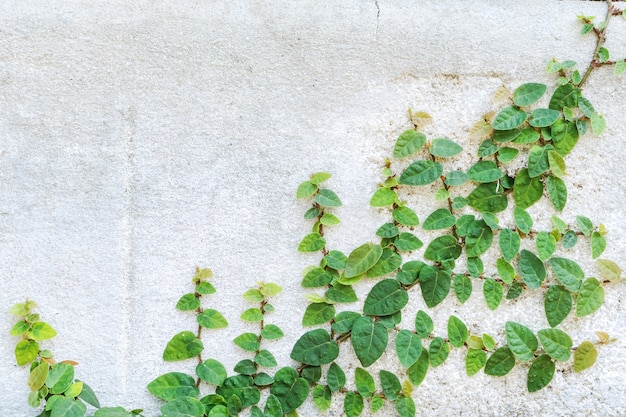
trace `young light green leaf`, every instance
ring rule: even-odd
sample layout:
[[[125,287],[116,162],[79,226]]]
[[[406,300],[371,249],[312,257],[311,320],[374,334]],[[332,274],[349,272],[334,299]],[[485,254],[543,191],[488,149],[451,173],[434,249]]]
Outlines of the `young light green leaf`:
[[[581,286],[582,281],[584,278],[584,273],[581,267],[575,262],[565,258],[555,257],[550,259],[550,265],[558,280],[571,292],[578,292]]]
[[[324,213],[320,219],[320,223],[326,226],[331,226],[336,225],[340,223],[340,219],[336,216],[330,213]]]
[[[532,289],[538,289],[546,278],[546,270],[543,263],[536,255],[529,251],[524,249],[520,253],[519,267],[522,278],[528,287]]]
[[[277,362],[273,354],[267,350],[263,349],[256,353],[254,358],[254,362],[260,366],[267,367],[273,367],[277,366]]]
[[[426,230],[436,230],[448,228],[454,226],[456,219],[447,208],[441,208],[436,210],[427,217],[422,226]]]
[[[572,341],[569,335],[560,329],[543,329],[538,332],[539,339],[546,353],[555,360],[565,362],[569,360],[571,356]]]
[[[395,203],[397,199],[397,195],[395,191],[391,189],[385,188],[378,188],[371,198],[370,201],[370,206],[375,207],[384,207],[389,206]]]
[[[228,323],[222,314],[216,310],[212,309],[206,309],[197,316],[197,321],[202,327],[210,329],[218,329],[227,327]]]
[[[406,290],[402,288],[400,283],[395,279],[386,279],[377,283],[369,292],[363,306],[363,313],[372,316],[385,316],[393,314],[401,310],[408,302],[409,297]]]
[[[369,372],[362,368],[358,367],[355,370],[355,383],[357,390],[361,396],[368,398],[372,396],[375,392],[376,388],[374,379]]]
[[[366,243],[353,250],[348,257],[344,273],[346,278],[352,278],[363,274],[377,263],[383,253],[383,249],[380,245],[376,245],[372,243]]]
[[[322,324],[327,322],[331,320],[335,315],[335,307],[332,305],[324,303],[310,303],[307,307],[303,316],[302,321],[302,326],[313,326]]]
[[[429,184],[440,178],[443,172],[443,166],[438,162],[427,160],[418,160],[409,165],[402,173],[399,179],[400,184],[419,186]]]
[[[324,412],[328,410],[331,406],[332,394],[329,388],[322,385],[316,385],[313,390],[313,401],[319,411]],[[280,414],[270,414],[273,416],[282,417],[283,415],[281,406]],[[270,416],[266,410],[265,416]],[[266,407],[267,409],[267,402]]]
[[[298,187],[296,193],[296,198],[300,199],[305,198],[307,198],[314,195],[318,190],[318,186],[309,181],[303,181]]]
[[[514,106],[510,106],[505,108],[499,112],[494,120],[492,125],[495,130],[509,130],[514,129],[520,126],[525,122],[529,115],[524,111]]]
[[[469,205],[473,208],[480,212],[484,212],[497,213],[505,210],[508,204],[507,196],[503,192],[502,187],[498,187],[497,183],[484,183],[486,184],[481,184],[470,193],[468,197]]]
[[[318,233],[316,231],[305,236],[299,244],[297,250],[300,252],[315,252],[321,250],[326,244],[325,238]]]
[[[377,321],[373,321],[370,317],[362,316],[355,320],[352,329],[351,342],[357,357],[363,367],[368,367],[379,359],[386,347],[388,342],[388,335],[387,330],[384,325]]]
[[[555,327],[565,319],[571,310],[572,306],[572,300],[571,293],[561,286],[551,286],[547,292],[544,301],[544,307],[547,320],[551,327]]]
[[[443,338],[439,337],[434,337],[431,342],[428,351],[429,358],[430,364],[433,368],[439,366],[444,363],[448,356],[450,351],[450,346]]]
[[[548,158],[549,166],[551,170],[553,175],[559,178],[561,178],[565,175],[566,165],[564,160],[562,156],[557,152],[551,149],[548,153]]]
[[[485,366],[487,359],[487,353],[480,349],[468,349],[466,356],[465,367],[466,365],[466,372],[468,376],[472,376],[479,372]]]
[[[536,102],[543,96],[547,89],[546,85],[538,83],[527,83],[519,86],[513,93],[513,100],[514,104],[521,107],[530,105]]]
[[[493,279],[489,278],[484,281],[483,286],[483,294],[488,307],[491,310],[495,310],[499,306],[502,299],[503,293],[503,287],[501,283]]]
[[[402,225],[411,227],[419,225],[419,221],[418,217],[413,210],[406,206],[402,206],[394,209],[392,213],[392,216],[395,221]]]
[[[421,340],[419,336],[405,329],[404,329],[397,333],[395,344],[395,349],[398,357],[403,367],[408,368],[412,366],[418,359],[422,351],[422,347]]]
[[[583,341],[576,349],[574,355],[574,372],[580,372],[594,365],[598,355],[598,351],[593,343],[588,341]]]
[[[312,174],[310,178],[310,182],[316,185],[317,185],[331,178],[332,174],[325,172],[318,172],[313,174]]]
[[[426,141],[426,137],[423,133],[417,132],[414,130],[407,130],[401,134],[396,141],[394,148],[393,153],[394,158],[401,158],[406,157],[412,155],[421,149],[425,145]]]
[[[611,282],[615,283],[619,282],[621,278],[622,272],[621,268],[614,262],[610,260],[606,259],[598,259],[597,262],[602,277],[607,280]]]
[[[626,72],[626,59],[622,60],[616,61],[615,65],[614,72],[615,75],[619,75],[625,72]]]
[[[537,250],[540,260],[544,261],[548,260],[554,253],[556,249],[556,241],[555,236],[551,234],[544,231],[540,231],[537,235],[535,243],[536,243]]]
[[[552,360],[549,355],[544,354],[534,360],[529,369],[527,381],[527,388],[529,392],[536,392],[548,385],[554,376],[555,370],[555,364]]]
[[[604,289],[596,278],[588,278],[583,283],[580,289],[576,302],[576,313],[577,317],[583,317],[591,314],[598,310],[603,305],[605,293]]]
[[[567,189],[565,183],[562,179],[552,175],[549,175],[546,182],[546,187],[548,191],[548,195],[553,205],[558,211],[562,211],[567,201]]]
[[[599,257],[604,251],[606,247],[606,241],[604,237],[598,232],[593,232],[591,235],[591,240],[592,258],[595,259]]]
[[[196,337],[191,331],[183,331],[174,336],[168,343],[164,351],[163,356],[163,361],[178,361],[194,357],[200,354],[204,348],[202,341],[196,338]]]
[[[410,381],[413,385],[418,386],[422,383],[425,377],[428,370],[430,364],[428,350],[426,349],[422,349],[422,353],[416,362],[409,368],[408,372],[408,376]]]
[[[529,328],[517,323],[510,321],[506,323],[505,327],[507,342],[510,349],[512,351],[516,358],[522,361],[528,361],[534,357],[534,353],[538,348],[538,341],[534,334]]]
[[[419,275],[420,281],[420,286],[423,298],[426,304],[430,309],[442,302],[449,292],[451,281],[451,277],[449,272],[445,270],[440,270],[432,266],[428,265],[421,268]]]
[[[519,234],[515,230],[509,229],[501,229],[499,236],[499,243],[500,249],[504,259],[508,262],[510,262],[516,257],[518,253],[520,248],[521,240]]]
[[[472,284],[470,278],[464,275],[460,274],[456,274],[454,277],[454,290],[458,300],[463,304],[468,300],[472,292]]]
[[[147,387],[150,392],[157,397],[165,401],[170,401],[176,398],[185,396],[196,397],[199,395],[199,390],[195,386],[195,379],[191,376],[187,374],[176,372],[171,372],[162,375],[150,382]]]
[[[521,130],[518,135],[514,138],[513,142],[517,144],[522,144],[533,143],[537,142],[540,138],[540,134],[532,128],[530,127]]]
[[[294,346],[290,355],[291,359],[309,365],[315,366],[327,364],[335,360],[339,353],[339,349],[337,343],[331,339],[327,330],[323,329],[317,329],[308,332],[301,336]]]
[[[528,169],[525,168],[520,170],[514,182],[514,191],[513,193],[516,206],[525,209],[531,206],[539,200],[543,193],[543,184],[541,181],[540,177],[536,177],[532,178],[529,176]]]
[[[447,158],[452,157],[462,152],[463,148],[452,140],[445,138],[438,138],[431,141],[429,148],[430,154],[439,157]]]
[[[255,289],[250,289],[245,292],[244,292],[243,296],[244,300],[251,302],[260,302],[264,300],[264,297],[260,291],[261,290]]]
[[[57,335],[57,332],[48,324],[44,322],[38,321],[33,323],[31,327],[30,334],[31,338],[37,341],[49,340]]]
[[[515,365],[515,357],[512,352],[506,345],[497,349],[488,359],[485,365],[485,369],[484,370],[485,374],[493,376],[503,376],[507,374],[512,370]]]
[[[469,335],[468,330],[466,326],[457,316],[451,315],[448,320],[447,329],[448,335],[448,339],[451,345],[458,348],[462,347],[467,339]]]
[[[504,283],[508,284],[512,284],[515,277],[515,271],[514,267],[503,259],[499,257],[496,261],[496,265],[498,272],[498,274]]]

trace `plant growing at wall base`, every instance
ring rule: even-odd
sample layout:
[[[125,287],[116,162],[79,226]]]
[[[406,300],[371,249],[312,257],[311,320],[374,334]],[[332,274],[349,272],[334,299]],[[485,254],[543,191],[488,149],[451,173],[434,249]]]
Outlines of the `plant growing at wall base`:
[[[475,124],[470,131],[470,141],[476,143],[475,160],[463,169],[450,169],[451,161],[465,157],[463,146],[447,138],[428,139],[420,128],[431,119],[427,113],[408,111],[412,127],[398,136],[382,170],[382,180],[369,201],[385,218],[370,239],[347,253],[332,248],[324,231],[339,224],[340,197],[325,185],[332,175],[318,171],[297,187],[296,197],[309,203],[303,217],[313,225],[298,244],[297,251],[316,260],[302,272],[302,286],[309,291],[302,324],[306,331],[293,343],[290,364],[279,365],[271,349],[273,341],[285,337],[281,329],[269,321],[274,308],[270,301],[282,291],[276,283],[260,283],[242,295],[250,305],[239,318],[256,326],[256,331],[239,334],[232,341],[242,354],[231,375],[218,358],[204,358],[203,333],[229,325],[218,310],[202,306],[206,298],[216,292],[209,269],[198,267],[192,279],[193,291],[182,296],[175,308],[196,315],[198,328],[174,334],[162,353],[164,361],[198,361],[194,375],[173,371],[157,377],[147,386],[149,391],[164,402],[160,410],[163,417],[202,416],[294,416],[309,396],[321,412],[329,409],[334,401],[339,401],[346,417],[358,417],[367,410],[374,414],[388,403],[403,417],[416,415],[420,399],[416,391],[431,369],[444,364],[453,348],[463,350],[468,378],[480,372],[496,377],[507,375],[517,366],[525,369],[528,392],[538,391],[550,384],[558,368],[581,372],[593,365],[599,353],[597,346],[613,341],[607,333],[597,332],[597,340],[575,340],[558,326],[572,314],[582,319],[597,312],[603,304],[605,289],[622,281],[622,271],[614,261],[601,258],[607,245],[605,227],[582,215],[567,221],[555,214],[548,229],[540,230],[529,209],[545,197],[557,212],[563,212],[568,201],[566,159],[585,134],[601,135],[607,122],[583,93],[583,87],[594,69],[612,65],[617,76],[626,70],[626,60],[611,60],[604,43],[610,18],[626,14],[609,3],[605,20],[597,24],[594,17],[580,16],[582,34],[594,34],[597,42],[590,64],[581,72],[574,61],[550,61],[547,71],[558,75],[554,88],[535,82],[524,83],[512,91],[502,88],[495,93],[501,107]],[[93,417],[126,417],[140,414],[141,410],[128,411],[120,407],[101,407],[91,387],[74,378],[74,362],[58,362],[39,344],[57,333],[34,312],[34,302],[26,301],[10,310],[20,318],[10,333],[21,338],[14,351],[18,365],[30,365],[28,404],[45,407],[40,416],[77,417],[87,415],[87,404],[94,407]],[[473,334],[466,318],[450,315],[444,329],[436,329],[429,311],[453,295],[461,305],[477,292],[491,311],[532,291],[543,295],[546,327],[537,330],[524,323],[506,321],[501,340],[487,333]],[[409,191],[433,195],[439,206],[430,213],[420,214]],[[348,343],[357,358],[352,371],[341,365]],[[395,369],[380,369],[379,359],[386,353],[398,360]],[[589,246],[588,257],[574,260],[571,249],[584,244]],[[360,305],[355,287],[369,281],[371,288]],[[597,274],[594,278],[586,273],[594,261]]]

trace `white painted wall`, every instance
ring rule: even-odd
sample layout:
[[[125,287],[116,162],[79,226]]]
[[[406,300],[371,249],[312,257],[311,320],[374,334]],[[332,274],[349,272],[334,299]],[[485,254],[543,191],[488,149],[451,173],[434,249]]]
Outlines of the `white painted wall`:
[[[145,416],[157,416],[159,404],[144,388],[154,377],[171,370],[193,370],[193,363],[163,364],[160,354],[172,334],[193,327],[193,317],[174,311],[178,297],[189,290],[195,265],[213,268],[218,292],[207,304],[223,312],[232,326],[205,336],[206,356],[218,358],[230,369],[244,355],[230,341],[248,327],[237,318],[247,306],[240,295],[258,281],[277,281],[286,291],[274,301],[278,312],[269,319],[285,328],[287,339],[269,346],[281,364],[288,364],[291,347],[302,330],[299,323],[306,304],[299,283],[301,270],[318,256],[297,254],[295,248],[309,226],[300,218],[307,205],[294,199],[295,187],[313,171],[325,170],[334,174],[328,184],[341,196],[345,206],[336,212],[344,222],[327,234],[331,247],[347,252],[374,237],[375,229],[388,218],[367,205],[379,179],[380,168],[398,134],[408,127],[406,107],[429,112],[436,122],[425,130],[429,137],[447,136],[465,145],[469,159],[478,144],[469,142],[467,131],[481,115],[493,109],[491,95],[502,83],[513,88],[528,81],[554,82],[543,70],[549,58],[578,60],[584,66],[594,47],[592,37],[580,38],[576,14],[604,15],[605,6],[599,2],[558,1],[347,1],[334,3],[314,1],[64,1],[4,0],[0,5],[0,323],[3,336],[0,345],[0,416],[18,417],[38,414],[27,407],[27,370],[14,366],[9,306],[28,297],[36,300],[44,317],[60,334],[49,345],[59,359],[78,360],[77,375],[96,389],[102,404],[146,408]],[[445,365],[433,371],[414,394],[421,415],[624,415],[626,411],[626,310],[623,286],[608,287],[605,305],[593,317],[563,323],[576,341],[593,338],[596,330],[607,331],[621,340],[601,348],[597,366],[581,374],[558,372],[549,388],[533,395],[525,391],[525,367],[517,367],[507,378],[465,377],[461,351],[453,351]],[[593,75],[584,92],[609,122],[603,137],[586,137],[568,159],[570,200],[563,217],[571,222],[580,213],[607,225],[609,244],[605,256],[626,267],[623,168],[626,138],[624,78],[602,69]],[[457,314],[477,333],[490,332],[501,339],[505,320],[518,320],[537,330],[546,326],[538,294],[488,312],[478,290],[463,307],[451,298],[433,312],[439,334],[444,334],[448,315]],[[626,56],[626,23],[614,19],[608,45],[614,56]],[[408,197],[423,219],[436,204],[428,195]],[[546,228],[552,209],[544,203],[531,211]],[[417,292],[406,311],[407,324],[423,303]],[[597,273],[593,263],[585,263],[587,274]],[[309,404],[301,415],[317,414]],[[330,415],[341,415],[339,402]]]

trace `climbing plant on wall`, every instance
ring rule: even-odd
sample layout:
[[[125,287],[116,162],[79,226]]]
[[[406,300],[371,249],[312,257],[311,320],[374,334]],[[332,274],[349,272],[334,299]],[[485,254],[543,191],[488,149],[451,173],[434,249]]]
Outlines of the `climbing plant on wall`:
[[[415,390],[425,380],[429,369],[443,365],[452,349],[463,350],[468,377],[481,372],[496,377],[506,375],[516,366],[526,369],[528,391],[535,392],[549,385],[558,367],[582,371],[593,365],[599,353],[598,345],[611,342],[610,336],[599,331],[597,340],[575,340],[558,326],[571,314],[581,318],[594,314],[603,304],[605,291],[622,280],[620,266],[602,256],[607,244],[603,225],[581,215],[569,223],[557,215],[567,205],[566,161],[581,137],[602,134],[606,121],[582,92],[586,82],[594,69],[612,66],[618,75],[626,71],[626,59],[612,60],[604,44],[610,18],[626,14],[609,3],[605,21],[581,15],[582,35],[591,34],[597,41],[590,64],[582,70],[572,61],[550,61],[547,70],[557,76],[555,87],[532,81],[518,86],[512,92],[501,88],[496,94],[502,106],[476,123],[469,131],[475,157],[464,169],[450,169],[450,162],[462,157],[463,147],[448,138],[428,138],[420,129],[431,119],[427,113],[408,111],[412,126],[398,137],[382,171],[383,179],[369,201],[386,219],[372,234],[372,239],[347,253],[333,249],[324,232],[339,223],[340,196],[324,185],[331,175],[320,171],[296,187],[296,197],[310,204],[303,217],[312,227],[301,240],[296,251],[320,255],[303,271],[301,285],[310,292],[301,325],[307,330],[294,342],[290,355],[292,363],[279,365],[272,351],[272,342],[285,337],[280,327],[272,323],[272,298],[283,290],[275,283],[262,283],[242,295],[251,306],[241,314],[241,320],[257,324],[256,331],[239,334],[232,341],[241,350],[241,359],[230,373],[217,357],[204,357],[203,333],[229,326],[222,312],[207,306],[216,291],[209,268],[196,268],[190,291],[178,300],[176,309],[196,315],[197,329],[174,334],[162,353],[165,361],[197,360],[195,374],[171,372],[155,377],[146,389],[164,402],[160,410],[163,417],[235,416],[244,413],[254,417],[293,416],[309,397],[322,413],[339,400],[347,417],[374,413],[390,402],[401,417],[416,415]],[[101,406],[92,388],[75,377],[75,362],[57,360],[41,344],[57,334],[35,311],[34,301],[14,305],[10,312],[19,318],[10,334],[20,338],[15,349],[17,364],[30,366],[28,405],[42,408],[41,417],[119,417],[138,416],[143,411]],[[548,327],[537,330],[522,322],[506,321],[502,341],[488,334],[472,334],[466,319],[451,314],[444,329],[436,328],[429,312],[450,296],[463,304],[471,297],[481,297],[491,310],[528,292],[540,292]],[[554,208],[550,227],[540,231],[528,209],[545,197]],[[408,189],[424,197],[434,188],[434,198],[441,206],[425,216],[417,212],[407,195]],[[400,371],[372,368],[384,354],[395,357]],[[340,357],[350,348],[357,358],[353,371],[341,366]],[[585,241],[591,250],[587,257],[574,259],[570,250]],[[374,284],[360,304],[355,288],[364,280]],[[412,297],[421,297],[425,308],[410,312],[405,308]],[[581,264],[594,260],[599,276],[587,277]]]

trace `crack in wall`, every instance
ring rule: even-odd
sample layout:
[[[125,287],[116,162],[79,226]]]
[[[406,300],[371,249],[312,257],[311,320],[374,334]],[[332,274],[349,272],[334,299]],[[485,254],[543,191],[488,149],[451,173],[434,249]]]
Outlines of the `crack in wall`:
[[[376,40],[378,41],[379,30],[380,10],[380,4],[379,6],[378,0],[374,0],[374,2],[376,9],[376,28],[375,32]]]

